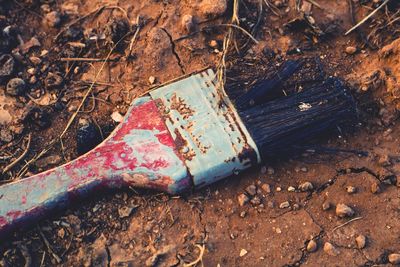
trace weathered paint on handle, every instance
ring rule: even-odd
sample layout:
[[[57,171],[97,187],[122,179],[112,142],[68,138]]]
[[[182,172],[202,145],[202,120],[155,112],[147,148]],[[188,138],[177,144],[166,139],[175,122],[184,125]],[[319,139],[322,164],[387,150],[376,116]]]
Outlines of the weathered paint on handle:
[[[176,149],[175,143],[166,127],[164,122],[158,111],[155,101],[150,100],[140,105],[132,107],[124,121],[116,131],[100,145],[88,153],[71,162],[59,167],[19,181],[0,186],[0,234],[8,231],[27,220],[39,217],[47,211],[56,207],[64,206],[71,201],[92,191],[99,187],[107,187],[112,188],[124,185],[152,188],[172,193],[176,193],[191,187],[192,183],[184,163]]]
[[[53,208],[65,206],[71,201],[94,191],[98,188],[112,188],[129,185],[156,189],[173,194],[195,187],[197,188],[208,185],[257,164],[260,160],[256,145],[242,123],[236,111],[225,94],[217,89],[216,77],[211,69],[180,81],[166,85],[135,101],[123,121],[107,139],[93,150],[73,161],[62,166],[28,178],[0,186],[0,236],[15,228],[30,219],[37,219]]]

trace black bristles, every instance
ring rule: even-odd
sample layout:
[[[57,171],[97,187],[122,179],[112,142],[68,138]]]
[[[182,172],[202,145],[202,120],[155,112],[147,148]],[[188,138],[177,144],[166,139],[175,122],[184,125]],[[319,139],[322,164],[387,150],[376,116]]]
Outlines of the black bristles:
[[[275,96],[282,92],[277,92],[281,87],[283,82],[284,82],[290,77],[301,67],[302,63],[301,61],[293,61],[289,60],[284,63],[279,70],[271,79],[266,79],[256,85],[246,93],[237,99],[235,103],[237,108],[240,110],[243,110],[267,101],[272,99]]]
[[[330,130],[333,131],[345,121],[354,119],[356,115],[356,108],[354,100],[341,80],[334,78],[328,78],[327,80],[311,88],[307,88],[302,92],[263,103],[248,109],[239,110],[242,119],[257,145],[263,159],[289,153],[297,147],[305,144],[322,133]]]

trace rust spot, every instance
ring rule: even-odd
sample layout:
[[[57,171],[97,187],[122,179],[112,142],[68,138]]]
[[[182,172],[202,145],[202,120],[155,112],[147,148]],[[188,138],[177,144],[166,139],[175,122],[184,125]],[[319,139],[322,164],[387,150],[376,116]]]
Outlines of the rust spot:
[[[240,162],[243,162],[247,160],[250,160],[249,165],[253,165],[253,166],[257,164],[257,155],[255,151],[250,147],[246,144],[246,145],[238,154],[238,158]]]
[[[187,119],[193,115],[194,111],[186,104],[182,98],[176,96],[176,94],[173,94],[171,97],[171,109],[177,110],[179,113],[183,118],[183,119]]]

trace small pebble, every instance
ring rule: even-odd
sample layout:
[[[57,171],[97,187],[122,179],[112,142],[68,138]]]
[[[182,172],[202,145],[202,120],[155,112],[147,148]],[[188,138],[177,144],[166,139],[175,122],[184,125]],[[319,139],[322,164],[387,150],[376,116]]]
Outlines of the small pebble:
[[[263,174],[267,173],[267,168],[264,166],[262,166],[260,170],[260,173]]]
[[[308,252],[315,252],[317,250],[318,246],[316,241],[312,239],[312,240],[309,241],[307,245],[307,248],[306,248]]]
[[[290,205],[289,201],[284,201],[286,202],[282,202],[279,206],[280,209],[284,209],[290,207]]]
[[[324,252],[331,256],[335,256],[339,255],[339,252],[336,247],[332,244],[328,242],[325,242],[323,250],[324,250]]]
[[[352,55],[356,53],[357,49],[358,48],[351,46],[347,46],[349,47],[346,47],[345,51],[348,55]]]
[[[276,189],[277,192],[281,192],[282,190],[282,188],[278,186]]]
[[[300,205],[296,203],[294,204],[293,205],[293,210],[299,210],[300,209]]]
[[[39,57],[32,56],[28,59],[35,65],[39,65],[42,61]]]
[[[150,85],[154,84],[156,80],[157,79],[153,76],[151,76],[150,75],[149,80]]]
[[[218,42],[215,40],[211,40],[209,44],[210,47],[213,48],[218,48]]]
[[[251,196],[255,196],[257,192],[257,187],[254,185],[250,185],[244,190]]]
[[[393,253],[389,255],[388,258],[389,262],[394,265],[399,265],[400,263],[400,254],[396,253]]]
[[[352,186],[347,186],[346,189],[347,193],[352,194],[356,193],[357,189],[356,191],[356,187]]]
[[[117,111],[115,111],[111,114],[111,118],[114,119],[112,120],[118,123],[122,122],[124,117]]]
[[[272,167],[268,167],[267,172],[269,175],[273,175],[275,172],[273,168]]]
[[[348,217],[352,217],[354,214],[354,210],[348,206],[344,204],[337,204],[336,209],[336,215],[341,218]]]
[[[240,194],[238,197],[238,201],[240,206],[244,206],[245,204],[249,202],[249,197],[245,194]]]
[[[239,215],[241,218],[242,218],[246,217],[247,213],[246,211],[241,211]]]
[[[59,26],[61,22],[61,18],[60,13],[56,11],[53,11],[46,14],[44,20],[45,24],[51,27],[57,27]]]
[[[245,256],[248,252],[247,250],[243,249],[241,249],[239,256],[241,257]]]
[[[331,206],[330,202],[325,201],[322,205],[322,209],[325,211],[329,210],[331,207]]]
[[[289,186],[287,190],[289,191],[287,192],[294,192],[295,191],[295,187],[291,186]]]
[[[373,194],[377,194],[381,192],[381,189],[379,183],[375,182],[371,184],[371,191]]]
[[[364,235],[360,235],[358,236],[357,236],[355,240],[358,248],[361,249],[365,248],[366,244],[366,237]]]
[[[260,187],[267,193],[271,193],[271,186],[268,184],[264,184]]]
[[[300,170],[303,172],[307,172],[308,170],[306,167],[302,167]]]
[[[125,206],[123,207],[122,207],[118,209],[118,213],[120,218],[125,218],[129,217],[132,213],[134,209],[133,207],[129,207]]]
[[[12,78],[7,84],[6,88],[6,92],[10,95],[15,96],[19,96],[23,94],[24,94],[26,87],[25,81],[19,78]]]
[[[302,183],[299,187],[299,190],[303,192],[312,191],[314,188],[313,184],[310,182],[306,182]]]
[[[182,17],[181,24],[183,29],[186,33],[190,33],[195,29],[195,25],[194,20],[192,15],[189,15],[187,14]]]
[[[254,196],[256,197],[252,198],[250,202],[255,206],[260,205],[261,204],[261,200],[258,196]]]

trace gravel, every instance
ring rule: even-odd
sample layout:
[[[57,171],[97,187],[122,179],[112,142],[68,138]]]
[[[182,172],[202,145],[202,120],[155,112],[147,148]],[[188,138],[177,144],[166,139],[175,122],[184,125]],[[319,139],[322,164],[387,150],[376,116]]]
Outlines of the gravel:
[[[344,204],[337,204],[336,209],[336,215],[341,218],[350,217],[352,217],[354,214],[355,213],[353,209],[348,206]]]

